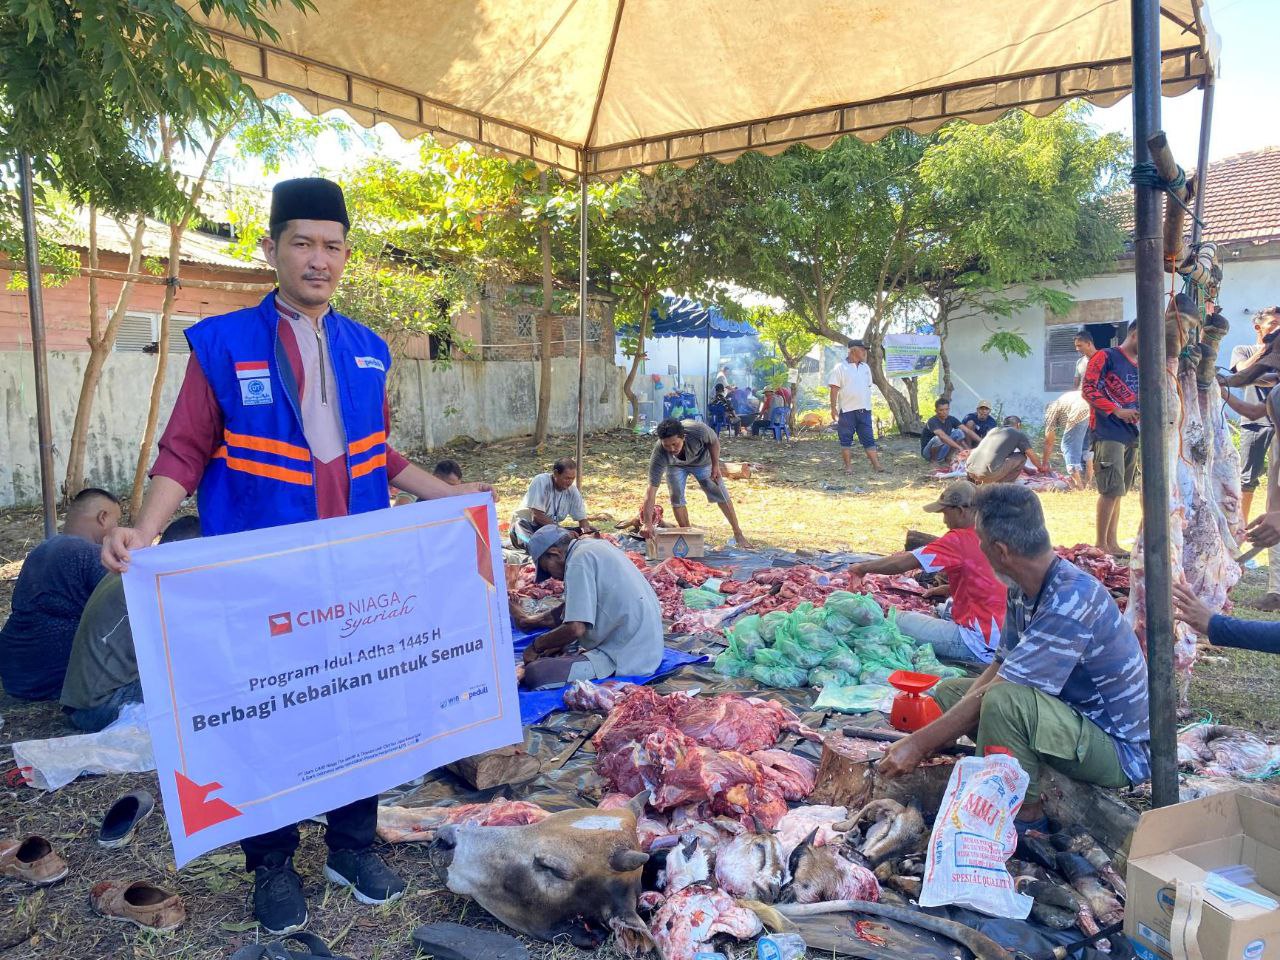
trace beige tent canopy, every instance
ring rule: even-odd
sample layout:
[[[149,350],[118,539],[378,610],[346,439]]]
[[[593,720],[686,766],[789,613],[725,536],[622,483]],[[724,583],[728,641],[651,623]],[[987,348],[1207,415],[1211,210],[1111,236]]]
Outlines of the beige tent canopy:
[[[315,114],[341,109],[363,124],[387,122],[407,137],[428,131],[448,143],[457,138],[571,173],[602,177],[668,162],[688,164],[706,156],[728,161],[746,151],[777,152],[799,141],[822,147],[846,133],[874,141],[898,126],[926,132],[953,118],[988,123],[1015,106],[1042,116],[1072,97],[1112,105],[1132,89],[1129,0],[410,0],[318,0],[309,15],[286,5],[269,16],[280,35],[274,42],[251,39],[224,21],[210,22],[235,70],[262,96],[289,93]],[[1159,34],[1164,94],[1178,95],[1200,84],[1216,51],[1199,0],[1163,0]]]

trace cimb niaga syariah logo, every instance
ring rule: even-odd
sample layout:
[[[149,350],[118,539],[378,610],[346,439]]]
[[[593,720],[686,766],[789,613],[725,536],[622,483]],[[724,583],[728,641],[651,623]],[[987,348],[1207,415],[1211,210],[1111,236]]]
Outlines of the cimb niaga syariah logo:
[[[401,596],[396,590],[362,597],[349,598],[326,606],[271,614],[267,616],[269,636],[274,637],[289,634],[296,630],[331,622],[336,623],[343,639],[348,638],[364,626],[401,617],[413,612],[416,594]]]

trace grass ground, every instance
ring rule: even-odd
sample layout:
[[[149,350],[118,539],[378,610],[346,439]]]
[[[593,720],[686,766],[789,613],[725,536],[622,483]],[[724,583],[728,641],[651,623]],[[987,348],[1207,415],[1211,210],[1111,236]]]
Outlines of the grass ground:
[[[140,786],[157,792],[153,774],[84,778],[50,795],[0,785],[0,840],[39,832],[59,845],[73,865],[69,880],[42,893],[0,880],[0,956],[89,960],[105,957],[198,960],[224,957],[256,935],[251,921],[250,887],[237,850],[226,850],[204,857],[176,875],[160,816],[149,819],[132,845],[116,851],[101,850],[92,842],[98,820],[113,797]],[[725,458],[762,464],[750,480],[730,482],[746,534],[761,544],[788,549],[852,549],[885,553],[901,548],[905,528],[941,533],[940,519],[919,510],[938,490],[918,455],[918,442],[909,439],[885,441],[886,474],[873,475],[859,452],[852,477],[844,475],[834,439],[809,437],[792,444],[746,439],[726,439]],[[298,860],[311,905],[311,930],[335,944],[335,951],[364,960],[400,960],[414,955],[407,936],[417,924],[443,918],[491,925],[478,908],[443,891],[420,850],[410,845],[386,848],[389,861],[411,884],[408,895],[397,904],[371,910],[324,886],[319,878],[324,852],[320,829],[308,826]],[[1272,693],[1280,683],[1280,657],[1226,651],[1198,667],[1190,702],[1197,711],[1275,735],[1280,731]],[[637,512],[646,487],[645,468],[653,441],[621,432],[589,438],[583,482],[590,510],[622,519]],[[101,879],[145,878],[182,892],[190,914],[187,923],[172,935],[154,936],[96,919],[88,909],[88,888]],[[492,479],[501,498],[500,516],[514,509],[529,478],[558,456],[572,453],[572,439],[554,441],[541,456],[529,453],[525,441],[483,445],[460,442],[436,454],[452,456],[463,464],[467,479]],[[1054,543],[1067,545],[1092,540],[1094,497],[1087,493],[1049,493],[1041,497]],[[0,695],[3,744],[67,732],[55,704],[24,704]],[[0,519],[0,565],[19,560],[40,540],[39,514],[15,509]],[[712,543],[723,543],[730,533],[721,515],[691,486],[689,500],[692,523],[707,528]],[[1266,617],[1248,606],[1265,589],[1265,569],[1250,571],[1236,593],[1237,610],[1245,617]],[[568,946],[531,945],[538,960],[566,960],[589,956]],[[1132,540],[1138,527],[1137,497],[1123,505],[1121,540]],[[6,616],[13,581],[0,581],[0,617]],[[6,751],[0,772],[12,766]],[[615,958],[611,950],[593,956]]]

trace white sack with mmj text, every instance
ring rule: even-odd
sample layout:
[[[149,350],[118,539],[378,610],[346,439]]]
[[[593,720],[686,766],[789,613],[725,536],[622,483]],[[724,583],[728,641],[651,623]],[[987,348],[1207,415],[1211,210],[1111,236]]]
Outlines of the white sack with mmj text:
[[[925,873],[919,903],[923,907],[954,905],[968,907],[993,916],[1024,920],[1029,914],[1033,900],[1017,892],[1006,866],[1018,843],[1014,819],[1024,797],[1030,779],[1017,760],[1004,754],[984,757],[965,757],[956,763],[930,836]]]

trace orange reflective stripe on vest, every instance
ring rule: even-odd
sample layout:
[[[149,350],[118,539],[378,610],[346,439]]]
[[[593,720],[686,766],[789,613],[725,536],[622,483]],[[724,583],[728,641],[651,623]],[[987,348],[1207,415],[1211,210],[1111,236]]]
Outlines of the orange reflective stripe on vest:
[[[214,453],[213,458],[224,460],[228,468],[237,471],[280,481],[305,486],[313,486],[313,478],[310,473],[228,455],[227,449],[224,445]]]
[[[230,446],[234,446],[303,461],[310,462],[311,454],[307,448],[285,442],[252,435],[236,433],[224,429],[224,440]]]
[[[379,430],[361,439],[349,444],[349,456],[356,456],[369,450],[375,446],[385,444],[386,438],[385,431]]]
[[[386,454],[379,454],[350,468],[352,478],[358,478],[370,473],[374,470],[386,466]]]

